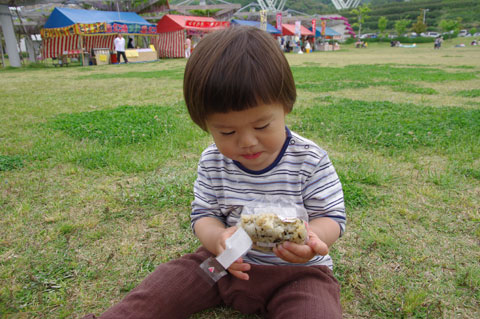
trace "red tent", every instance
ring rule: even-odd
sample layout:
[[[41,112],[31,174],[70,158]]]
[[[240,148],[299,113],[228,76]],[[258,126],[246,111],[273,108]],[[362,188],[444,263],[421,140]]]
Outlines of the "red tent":
[[[296,35],[295,32],[295,25],[293,24],[282,24],[282,35],[287,36],[292,36]],[[312,36],[315,34],[314,33],[303,26],[300,26],[300,30],[301,36]]]
[[[158,21],[157,26],[157,32],[162,33],[171,32],[181,30],[198,30],[206,32],[210,32],[216,30],[224,28],[229,26],[229,22],[225,21],[218,21],[213,18],[209,17],[188,16],[174,15],[166,15]]]
[[[210,17],[185,16],[177,15],[165,15],[157,22],[157,33],[159,34],[159,38],[157,46],[160,57],[184,57],[185,55],[184,44],[187,33],[190,34],[206,33],[225,28],[229,26],[229,22],[225,21],[218,21]]]

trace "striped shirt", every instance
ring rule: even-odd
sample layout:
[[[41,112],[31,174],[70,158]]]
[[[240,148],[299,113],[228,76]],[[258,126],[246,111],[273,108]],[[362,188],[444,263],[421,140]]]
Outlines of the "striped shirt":
[[[309,221],[321,217],[328,217],[338,222],[342,235],[345,229],[346,219],[342,186],[334,168],[326,152],[313,142],[287,130],[287,137],[283,147],[276,160],[268,167],[260,171],[251,171],[240,164],[222,155],[214,144],[204,150],[198,165],[198,175],[194,185],[194,199],[192,203],[191,222],[193,228],[196,221],[204,217],[213,217],[218,219],[228,226],[233,226],[238,223],[244,206],[248,206],[255,202],[267,199],[272,202],[278,200],[301,206],[307,211]],[[243,259],[248,263],[264,265],[294,265],[279,258],[272,253],[266,253],[251,249]],[[325,265],[333,269],[331,257],[327,256],[316,256],[304,265]]]

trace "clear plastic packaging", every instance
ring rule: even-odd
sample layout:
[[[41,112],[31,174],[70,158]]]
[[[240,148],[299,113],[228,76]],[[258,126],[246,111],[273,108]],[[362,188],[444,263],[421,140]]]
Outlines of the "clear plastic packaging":
[[[238,226],[243,228],[252,240],[254,249],[269,252],[277,245],[287,241],[302,244],[306,243],[308,239],[306,225],[308,220],[308,216],[304,207],[289,203],[281,199],[273,201],[271,199],[268,201],[256,201],[249,205],[243,208]]]

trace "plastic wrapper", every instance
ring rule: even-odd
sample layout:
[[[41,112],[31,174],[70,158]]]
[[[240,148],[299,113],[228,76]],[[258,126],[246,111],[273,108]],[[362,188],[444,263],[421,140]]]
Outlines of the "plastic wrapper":
[[[247,253],[250,249],[252,245],[252,241],[247,233],[242,228],[238,228],[232,236],[225,241],[226,249],[218,256],[214,258],[210,257],[203,262],[198,269],[201,276],[203,278],[211,285],[215,284],[216,282],[227,274],[226,270],[240,257]]]
[[[307,242],[308,238],[306,226],[308,218],[305,208],[280,200],[274,202],[270,201],[257,201],[248,206],[245,206],[242,212],[240,221],[238,226],[243,228],[252,240],[254,249],[268,252],[272,251],[274,247],[287,241],[299,244],[303,244]]]

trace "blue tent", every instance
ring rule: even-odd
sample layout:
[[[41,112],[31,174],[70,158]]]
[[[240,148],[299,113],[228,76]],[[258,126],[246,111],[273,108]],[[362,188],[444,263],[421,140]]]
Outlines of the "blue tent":
[[[150,26],[156,26],[151,24],[137,14],[133,12],[98,11],[64,8],[55,8],[46,22],[44,28],[58,28],[70,26],[78,23],[85,24],[89,24],[101,22],[112,24],[112,23],[127,24],[132,24]]]
[[[230,21],[232,25],[244,25],[251,26],[255,27],[260,28],[261,25],[259,21],[255,21],[241,20],[234,19]],[[267,30],[265,30],[271,34],[276,34],[280,35],[281,33],[280,31],[271,25],[267,23]]]
[[[326,27],[325,30],[325,36],[328,37],[340,37],[341,35],[341,34],[334,30],[328,27]],[[321,32],[321,27],[316,27],[316,32],[315,37],[322,37]],[[310,26],[309,30],[311,31],[312,29]]]

